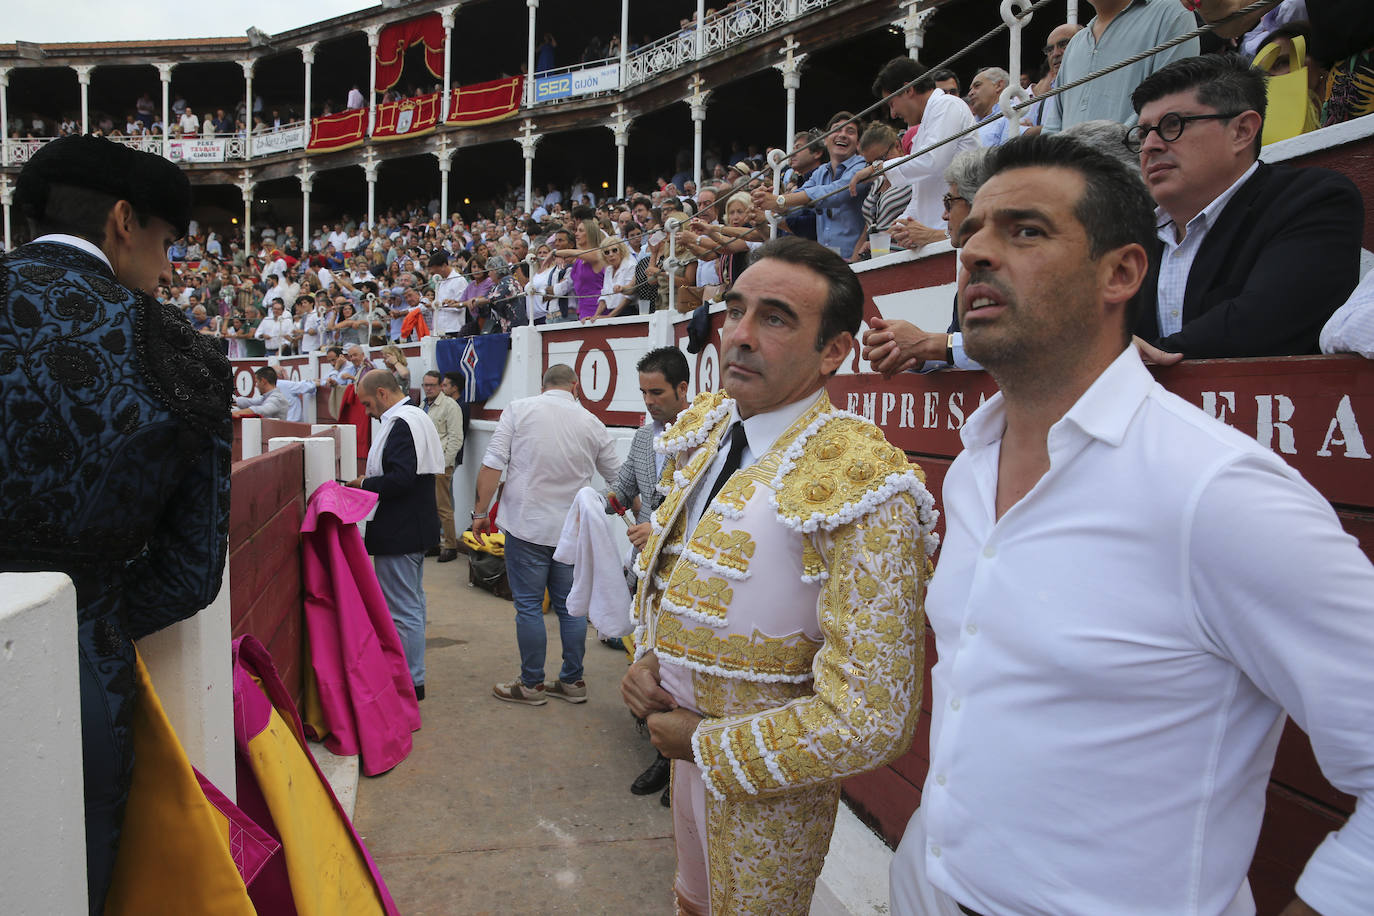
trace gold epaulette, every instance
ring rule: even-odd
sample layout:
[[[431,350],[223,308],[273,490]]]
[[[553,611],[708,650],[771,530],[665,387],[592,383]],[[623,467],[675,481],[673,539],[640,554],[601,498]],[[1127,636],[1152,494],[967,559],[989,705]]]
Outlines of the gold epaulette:
[[[700,445],[718,423],[729,415],[733,402],[724,391],[698,393],[688,408],[655,440],[654,447],[659,453],[671,455]]]
[[[924,535],[934,525],[933,499],[924,486],[924,475],[920,468],[908,462],[904,451],[888,443],[881,429],[861,416],[841,411],[824,413],[788,447],[772,484],[777,517],[782,524],[808,534],[819,529],[829,531],[864,516],[900,493],[908,493],[917,505]]]

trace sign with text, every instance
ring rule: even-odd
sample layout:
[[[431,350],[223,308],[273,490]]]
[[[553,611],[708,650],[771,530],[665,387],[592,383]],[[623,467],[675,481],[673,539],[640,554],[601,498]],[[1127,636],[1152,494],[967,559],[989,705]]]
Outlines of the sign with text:
[[[539,102],[616,90],[620,84],[618,63],[604,66],[573,71],[567,73],[536,79],[535,101]]]
[[[306,144],[305,126],[303,125],[272,132],[256,133],[252,135],[252,151],[254,155],[266,155],[304,148]]]
[[[220,162],[225,160],[226,141],[221,139],[194,139],[192,140],[171,140],[169,146],[170,152],[169,157],[172,161],[195,162]]]

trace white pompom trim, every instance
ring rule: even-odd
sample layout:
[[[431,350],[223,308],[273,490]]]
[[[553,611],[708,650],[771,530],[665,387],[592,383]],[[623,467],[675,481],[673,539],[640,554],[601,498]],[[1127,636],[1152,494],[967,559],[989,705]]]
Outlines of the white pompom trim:
[[[734,400],[725,396],[720,403],[705,414],[699,427],[692,433],[669,441],[668,437],[672,431],[671,425],[654,440],[655,451],[661,454],[669,455],[697,447],[705,441],[719,421],[729,415],[734,406]]]
[[[757,747],[769,772],[780,786],[786,785],[787,781],[777,761],[777,753],[769,749],[765,743],[760,726],[760,718],[754,718],[751,723],[751,731]]]
[[[714,560],[709,559],[688,546],[682,550],[682,556],[696,565],[710,570],[726,578],[738,581],[744,581],[750,577],[750,572],[727,567]]]
[[[713,627],[718,628],[725,626],[727,622],[725,617],[712,617],[692,609],[677,604],[666,597],[662,597],[660,604],[661,608],[681,616],[705,623]]]
[[[693,731],[691,742],[693,761],[701,774],[705,788],[716,801],[725,801],[725,796],[716,786],[709,770],[703,763],[701,754],[700,741],[702,737],[702,729],[700,725]]]

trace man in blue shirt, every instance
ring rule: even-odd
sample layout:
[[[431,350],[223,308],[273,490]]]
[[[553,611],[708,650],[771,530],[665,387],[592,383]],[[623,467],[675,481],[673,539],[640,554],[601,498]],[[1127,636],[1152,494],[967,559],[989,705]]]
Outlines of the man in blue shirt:
[[[859,129],[856,123],[847,123],[824,140],[830,158],[812,173],[799,190],[775,196],[769,187],[757,189],[752,194],[755,206],[767,210],[789,211],[815,202],[817,240],[848,261],[866,224],[860,209],[869,189],[869,183],[860,183],[856,193],[850,193],[849,187],[853,172],[865,166],[866,162],[858,150]],[[827,131],[839,124],[852,121],[854,116],[845,110],[830,118]]]

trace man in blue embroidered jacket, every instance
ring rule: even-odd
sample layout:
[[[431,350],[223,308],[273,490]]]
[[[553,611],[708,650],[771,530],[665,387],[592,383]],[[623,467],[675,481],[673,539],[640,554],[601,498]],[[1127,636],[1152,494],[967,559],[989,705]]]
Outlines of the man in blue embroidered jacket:
[[[35,154],[19,176],[15,200],[36,239],[0,259],[0,386],[6,394],[0,421],[0,527],[0,571],[61,571],[72,577],[77,593],[88,890],[91,913],[101,912],[115,859],[134,764],[131,726],[137,700],[134,640],[197,613],[219,592],[227,545],[230,461],[230,367],[211,339],[195,332],[177,308],[155,301],[156,288],[171,282],[168,248],[187,231],[191,201],[189,182],[167,160],[91,136],[58,139]]]

